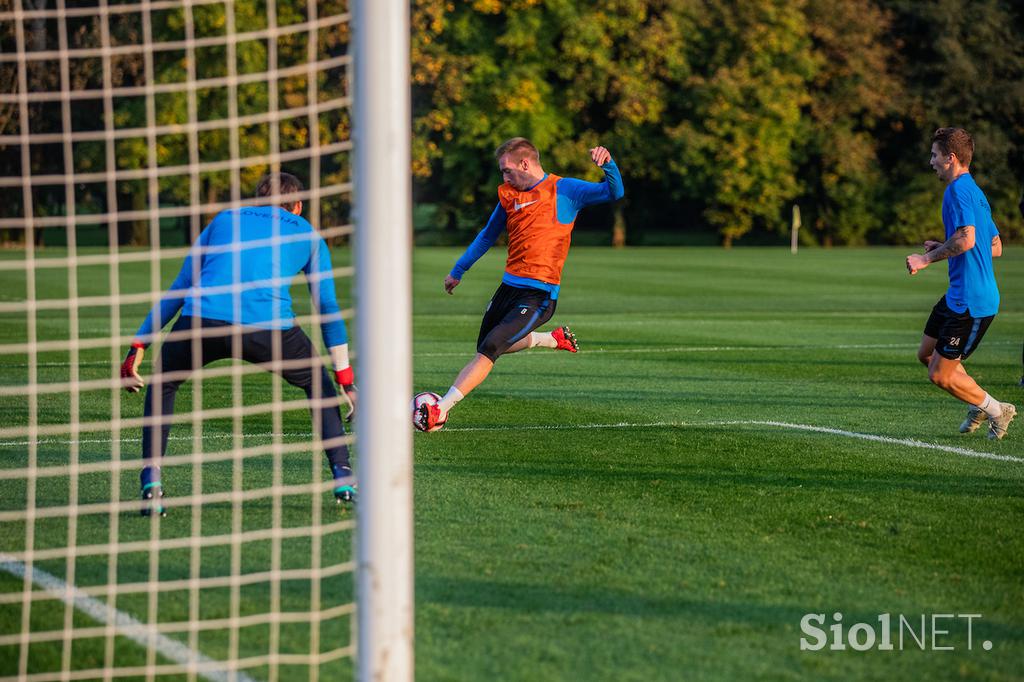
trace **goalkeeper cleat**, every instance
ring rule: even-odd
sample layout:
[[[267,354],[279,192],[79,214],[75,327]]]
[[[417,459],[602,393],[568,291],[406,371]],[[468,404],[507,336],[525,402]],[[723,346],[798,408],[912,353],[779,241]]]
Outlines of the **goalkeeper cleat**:
[[[1016,407],[1010,403],[1000,403],[1002,411],[1000,417],[989,417],[989,427],[988,438],[992,440],[1001,440],[1006,434],[1007,428],[1016,415]]]
[[[568,326],[562,326],[552,332],[552,336],[556,342],[556,348],[560,350],[565,350],[574,353],[578,352],[579,348],[577,339],[575,335]]]
[[[356,484],[345,484],[335,487],[334,492],[335,500],[338,505],[350,505],[355,504],[357,496],[358,489]]]
[[[356,481],[350,466],[338,463],[331,463],[330,466],[335,483],[334,494],[336,501],[339,505],[347,505],[352,504],[356,501],[357,486]]]
[[[167,517],[167,509],[163,504],[162,500],[164,493],[161,485],[158,481],[144,485],[142,491],[142,499],[143,505],[139,512],[146,518],[155,514],[163,517]]]
[[[966,419],[961,424],[959,428],[960,433],[974,433],[986,419],[986,414],[978,407],[971,405],[968,410]]]

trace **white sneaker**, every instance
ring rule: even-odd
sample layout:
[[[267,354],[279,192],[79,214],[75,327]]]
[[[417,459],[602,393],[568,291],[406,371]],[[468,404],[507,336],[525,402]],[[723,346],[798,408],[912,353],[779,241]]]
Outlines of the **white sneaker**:
[[[959,428],[960,433],[971,433],[977,430],[981,424],[985,421],[986,415],[983,410],[976,406],[970,405],[968,409],[967,416],[961,424]]]
[[[1000,440],[1005,436],[1008,426],[1014,418],[1016,414],[1016,407],[1010,403],[1001,403],[1002,414],[998,418],[989,417],[989,427],[988,438],[994,440]]]

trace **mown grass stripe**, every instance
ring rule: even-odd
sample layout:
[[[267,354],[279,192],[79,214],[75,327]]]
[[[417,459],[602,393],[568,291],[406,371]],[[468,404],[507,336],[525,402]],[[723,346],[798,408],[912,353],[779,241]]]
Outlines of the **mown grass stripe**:
[[[55,576],[37,567],[29,567],[7,555],[0,553],[0,569],[23,580],[28,572],[32,582],[64,603],[72,606],[102,624],[112,623],[117,633],[147,649],[152,646],[162,657],[184,666],[195,664],[200,666],[198,674],[204,679],[214,682],[227,682],[234,679],[243,682],[255,682],[255,679],[243,673],[217,669],[218,662],[176,640],[160,633],[153,627],[84,593]]]

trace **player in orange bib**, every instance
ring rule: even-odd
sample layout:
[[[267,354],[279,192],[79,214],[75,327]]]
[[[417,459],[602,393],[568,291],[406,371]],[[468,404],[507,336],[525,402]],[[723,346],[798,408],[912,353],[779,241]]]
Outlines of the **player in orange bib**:
[[[445,278],[444,289],[451,295],[466,272],[496,241],[502,230],[508,231],[508,256],[502,281],[487,307],[481,324],[475,357],[464,367],[438,405],[423,404],[415,415],[418,427],[424,431],[445,422],[452,407],[485,380],[500,355],[537,347],[578,352],[577,338],[566,325],[551,332],[534,332],[552,318],[556,307],[563,268],[568,252],[576,216],[583,207],[617,200],[623,196],[622,178],[607,148],[597,147],[590,150],[591,159],[605,172],[604,181],[596,183],[545,173],[540,163],[538,150],[528,139],[517,137],[504,142],[494,153],[504,182],[498,189],[498,203],[487,223]]]

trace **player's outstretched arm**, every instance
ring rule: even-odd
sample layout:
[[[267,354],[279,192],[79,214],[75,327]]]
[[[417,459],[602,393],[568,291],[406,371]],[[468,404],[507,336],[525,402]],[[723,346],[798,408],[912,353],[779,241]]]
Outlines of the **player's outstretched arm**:
[[[219,218],[219,214],[201,233],[185,258],[177,276],[163,296],[152,308],[135,334],[133,347],[146,348],[156,339],[162,329],[176,317],[184,305],[185,299],[189,295],[194,283],[193,274],[202,270],[206,248],[209,244],[213,226]],[[129,392],[137,392],[137,388]]]
[[[490,217],[487,223],[456,262],[445,281],[445,289],[450,295],[462,277],[473,265],[478,260],[493,246],[501,232],[506,228],[507,214],[499,202]],[[449,280],[454,281],[454,284],[449,285]]]
[[[167,292],[151,310],[136,333],[130,349],[120,369],[121,386],[129,393],[137,393],[146,385],[138,371],[143,359],[145,350],[158,333],[178,314],[184,303],[184,294],[192,287],[193,253],[190,253],[186,258],[178,275]]]
[[[349,361],[348,337],[347,330],[337,297],[333,274],[333,268],[329,249],[322,237],[316,235],[311,241],[311,251],[310,258],[302,269],[306,276],[312,302],[314,307],[321,316],[321,334],[330,356],[335,378],[342,391],[342,396],[347,404],[345,419],[350,422],[355,413],[357,398],[357,390],[354,383],[354,373]]]
[[[590,150],[591,157],[595,164],[602,168],[605,173],[605,184],[608,196],[604,201],[615,201],[624,197],[624,190],[621,175],[608,149],[602,146],[598,146]]]
[[[577,212],[587,206],[615,201],[625,196],[621,175],[609,151],[604,147],[599,146],[590,150],[592,161],[604,170],[605,177],[603,182],[594,183],[574,178],[563,178],[558,185],[558,212],[559,220],[566,222],[573,220]]]

